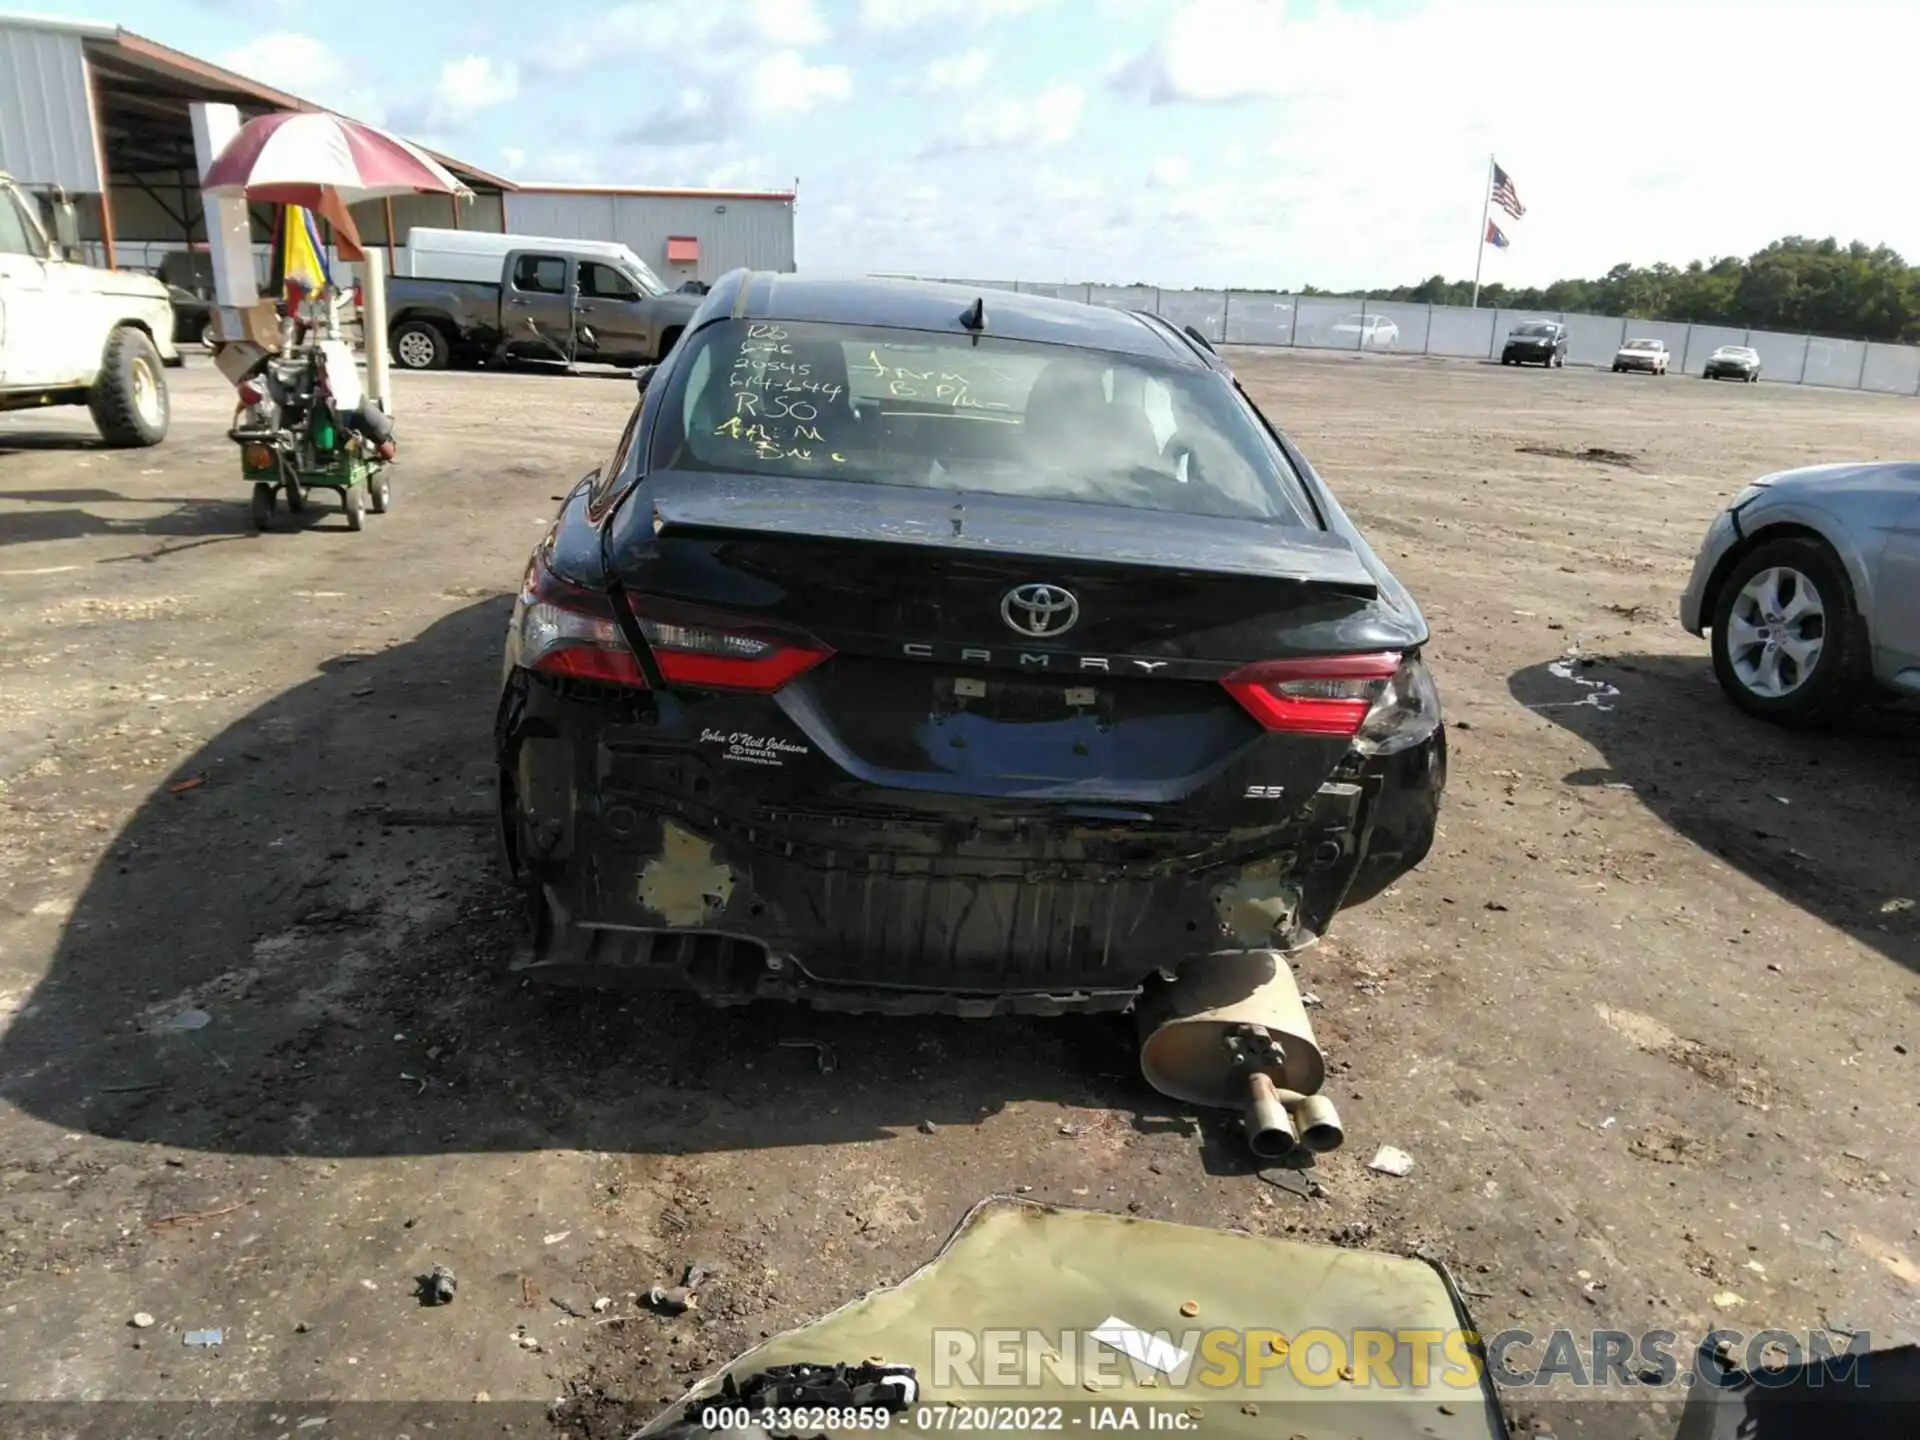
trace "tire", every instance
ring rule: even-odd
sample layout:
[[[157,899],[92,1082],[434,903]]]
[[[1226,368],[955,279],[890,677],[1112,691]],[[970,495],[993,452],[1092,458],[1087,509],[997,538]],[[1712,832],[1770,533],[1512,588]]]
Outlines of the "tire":
[[[269,529],[276,505],[276,493],[273,485],[263,482],[256,482],[253,487],[250,505],[251,516],[254,527],[258,532]]]
[[[347,487],[343,492],[343,505],[349,530],[355,532],[362,531],[364,524],[365,501],[360,488],[357,484]]]
[[[287,508],[290,513],[296,514],[303,513],[306,508],[306,492],[297,480],[291,477],[291,471],[283,484]]]
[[[661,335],[658,349],[659,353],[654,359],[653,364],[664,360],[674,347],[684,330],[684,326],[676,326],[664,330]]]
[[[371,477],[368,483],[369,496],[373,513],[384,514],[390,510],[391,496],[390,484],[383,471]]]
[[[1752,716],[1784,725],[1815,726],[1829,723],[1848,708],[1853,698],[1851,651],[1860,624],[1850,584],[1838,559],[1823,541],[1794,537],[1761,544],[1736,564],[1719,587],[1712,616],[1711,647],[1715,677],[1733,704]],[[1764,596],[1777,603],[1785,595],[1775,614],[1788,614],[1795,606],[1811,606],[1785,625],[1770,620],[1761,604]],[[1803,652],[1811,630],[1817,630],[1818,645],[1804,668],[1794,652],[1794,640]],[[1791,640],[1781,637],[1790,626]]]
[[[397,325],[390,331],[389,342],[394,362],[403,369],[415,371],[441,370],[447,368],[450,356],[450,345],[445,334],[438,325],[422,320],[406,320]]]
[[[123,325],[110,333],[104,350],[102,367],[88,396],[88,406],[98,430],[108,445],[120,448],[150,447],[166,438],[170,417],[170,402],[161,358],[151,339],[143,331]]]

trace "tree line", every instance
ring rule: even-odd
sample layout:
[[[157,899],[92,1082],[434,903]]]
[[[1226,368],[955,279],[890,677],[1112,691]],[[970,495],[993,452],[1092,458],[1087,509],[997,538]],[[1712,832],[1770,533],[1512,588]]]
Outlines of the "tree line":
[[[1920,270],[1889,247],[1792,236],[1775,241],[1747,258],[1721,257],[1677,267],[1662,262],[1645,268],[1623,263],[1596,279],[1563,279],[1543,287],[1482,286],[1479,299],[1482,307],[1600,314],[1891,342],[1920,342]],[[1297,293],[1466,307],[1472,299],[1472,282],[1435,275],[1416,285],[1369,291],[1327,291],[1305,286]]]

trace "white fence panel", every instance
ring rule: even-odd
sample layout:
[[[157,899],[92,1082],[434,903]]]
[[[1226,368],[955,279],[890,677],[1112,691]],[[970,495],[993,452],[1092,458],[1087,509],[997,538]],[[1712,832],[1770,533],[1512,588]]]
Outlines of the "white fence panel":
[[[1807,360],[1810,342],[1808,337],[1761,331],[1750,331],[1747,342],[1761,358],[1762,379],[1786,383],[1799,383]]]
[[[1169,290],[1160,292],[1159,313],[1178,328],[1191,326],[1211,342],[1217,344],[1225,342],[1224,322],[1226,303],[1225,293],[1217,291],[1196,291]]]
[[[1428,343],[1428,354],[1467,358],[1487,358],[1492,352],[1495,335],[1495,314],[1494,310],[1436,306],[1431,309]]]
[[[1569,342],[1567,359],[1569,364],[1607,368],[1625,339],[1628,322],[1618,317],[1570,313],[1565,318]]]
[[[1912,395],[1920,392],[1920,350],[1910,346],[1870,343],[1867,347],[1866,363],[1860,381],[1862,389],[1899,394]]]
[[[1861,342],[1814,337],[1809,341],[1803,384],[1855,389],[1860,385],[1867,347]]]
[[[1087,298],[1088,303],[1103,307],[1130,311],[1135,310],[1153,311],[1156,306],[1157,290],[1152,287],[1114,286],[1089,286]]]

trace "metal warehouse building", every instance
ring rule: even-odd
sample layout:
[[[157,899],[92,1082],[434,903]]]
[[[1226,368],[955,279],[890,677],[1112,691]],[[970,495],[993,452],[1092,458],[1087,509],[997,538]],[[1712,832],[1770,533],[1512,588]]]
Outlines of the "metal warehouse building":
[[[516,185],[505,201],[505,228],[514,233],[621,242],[655,269],[670,286],[691,279],[710,281],[738,267],[793,272],[795,191],[731,191],[547,185],[528,182]]]
[[[326,108],[114,26],[0,12],[0,169],[36,193],[66,192],[76,201],[90,260],[109,266],[155,270],[172,253],[205,248],[190,105],[197,102],[232,104],[246,117],[275,110],[311,111]],[[557,186],[524,186],[438,152],[429,151],[475,192],[472,201],[419,195],[353,207],[355,223],[368,246],[403,247],[413,227],[457,228],[624,242],[665,277],[711,279],[739,265],[787,271],[794,269],[793,193],[627,189]],[[254,237],[263,280],[273,230],[270,209],[255,206]]]

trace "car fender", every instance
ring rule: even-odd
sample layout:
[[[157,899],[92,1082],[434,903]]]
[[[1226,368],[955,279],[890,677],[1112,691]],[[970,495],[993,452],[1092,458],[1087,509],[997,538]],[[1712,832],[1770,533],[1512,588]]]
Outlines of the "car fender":
[[[1875,568],[1885,541],[1885,528],[1873,527],[1870,532],[1874,539],[1863,549],[1855,533],[1858,527],[1845,524],[1829,507],[1804,493],[1770,489],[1734,513],[1735,524],[1743,542],[1736,552],[1743,554],[1766,539],[1768,530],[1799,529],[1811,532],[1825,542],[1839,558],[1847,574],[1857,613],[1864,618],[1875,613]]]

